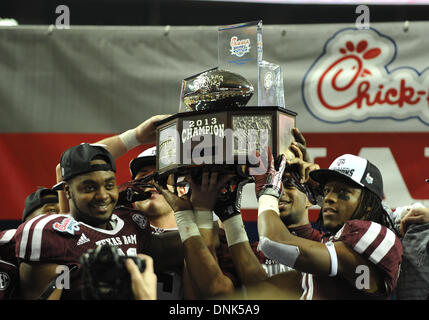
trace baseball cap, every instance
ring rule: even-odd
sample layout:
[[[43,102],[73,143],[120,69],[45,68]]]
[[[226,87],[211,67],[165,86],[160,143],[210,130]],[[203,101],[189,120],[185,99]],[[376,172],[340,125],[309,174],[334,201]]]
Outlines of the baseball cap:
[[[138,173],[144,165],[155,164],[156,162],[156,146],[149,148],[144,151],[141,153],[135,158],[130,161],[129,167],[132,178],[133,179],[135,178]]]
[[[352,182],[358,186],[366,188],[377,196],[381,201],[383,197],[383,185],[382,176],[378,168],[368,160],[351,154],[344,154],[333,161],[328,169],[321,169],[310,172],[310,177],[317,182],[324,184],[330,180],[338,178],[339,179],[345,179]]]
[[[25,206],[22,217],[22,222],[35,210],[41,207],[47,203],[58,203],[58,195],[57,191],[47,188],[39,187],[36,191],[27,196],[25,200]],[[51,195],[50,197],[42,198],[47,195]]]
[[[51,188],[55,190],[60,190],[63,188],[64,182],[76,176],[95,171],[111,171],[116,172],[115,162],[112,156],[105,147],[105,145],[99,144],[94,144],[82,143],[82,144],[69,148],[62,154],[60,162],[62,178],[62,181]],[[101,158],[105,160],[106,164],[91,164],[91,161],[95,159]]]

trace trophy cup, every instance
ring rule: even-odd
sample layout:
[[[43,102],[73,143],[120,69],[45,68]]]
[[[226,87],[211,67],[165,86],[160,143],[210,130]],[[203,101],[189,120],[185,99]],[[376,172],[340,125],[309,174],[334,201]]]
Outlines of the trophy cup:
[[[263,154],[270,147],[274,156],[291,153],[288,149],[293,138],[292,130],[295,126],[297,113],[285,108],[282,76],[280,66],[262,60],[262,20],[248,23],[219,27],[218,48],[219,66],[184,79],[182,83],[179,112],[157,123],[157,172],[161,178],[173,173],[181,176],[196,172],[204,167],[214,171],[235,173],[244,178],[248,176],[248,168],[259,164],[254,162],[256,153]]]

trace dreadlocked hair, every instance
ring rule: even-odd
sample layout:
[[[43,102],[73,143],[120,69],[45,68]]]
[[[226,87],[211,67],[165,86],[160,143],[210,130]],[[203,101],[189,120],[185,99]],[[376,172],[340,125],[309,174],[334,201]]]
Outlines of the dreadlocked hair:
[[[361,220],[372,221],[380,224],[390,229],[400,238],[400,235],[394,226],[394,224],[391,218],[384,208],[379,198],[372,192],[363,187],[359,203],[351,217],[350,220],[354,219]],[[318,216],[316,223],[316,227],[319,229],[323,228],[323,215],[321,210]]]

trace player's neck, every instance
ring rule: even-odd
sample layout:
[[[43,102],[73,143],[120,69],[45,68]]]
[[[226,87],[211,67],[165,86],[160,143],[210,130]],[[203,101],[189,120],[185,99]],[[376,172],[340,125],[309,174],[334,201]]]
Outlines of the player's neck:
[[[295,228],[306,225],[310,223],[309,221],[308,214],[308,210],[306,210],[305,214],[299,219],[300,220],[286,226],[289,228]]]

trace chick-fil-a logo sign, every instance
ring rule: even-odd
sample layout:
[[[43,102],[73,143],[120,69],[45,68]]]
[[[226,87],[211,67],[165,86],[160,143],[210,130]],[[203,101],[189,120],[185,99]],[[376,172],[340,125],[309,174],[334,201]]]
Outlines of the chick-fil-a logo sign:
[[[374,29],[362,30],[348,28],[341,30],[335,34],[326,42],[323,52],[310,67],[303,80],[302,89],[304,103],[312,115],[322,121],[333,123],[339,123],[349,121],[359,122],[374,118],[389,118],[397,120],[406,120],[412,118],[417,118],[425,124],[429,126],[429,72],[427,67],[420,71],[407,66],[403,66],[390,69],[389,67],[396,58],[398,48],[394,40]]]
[[[231,55],[235,55],[238,57],[243,57],[246,53],[250,52],[250,39],[243,39],[239,40],[237,36],[233,36],[230,41],[230,45],[231,47],[230,51]]]

